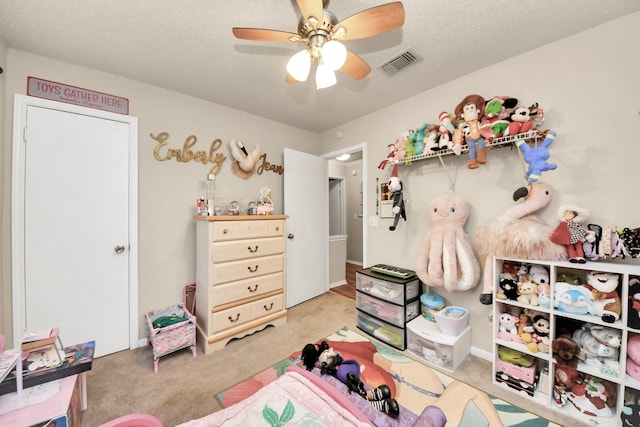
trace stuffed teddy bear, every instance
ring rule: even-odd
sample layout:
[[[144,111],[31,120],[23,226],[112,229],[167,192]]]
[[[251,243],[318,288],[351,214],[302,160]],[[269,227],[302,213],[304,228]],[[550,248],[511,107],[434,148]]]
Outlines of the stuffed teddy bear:
[[[532,281],[530,275],[524,275],[520,277],[517,287],[519,296],[518,295],[517,301],[526,304],[537,306],[538,304],[537,288],[537,284]]]
[[[635,329],[640,329],[640,278],[636,277],[630,277],[628,282],[629,286],[628,291],[628,327]]]
[[[552,340],[552,350],[556,363],[561,366],[567,366],[576,369],[579,361],[578,356],[580,352],[580,347],[572,338],[566,335],[562,335]]]
[[[540,146],[532,148],[522,139],[515,141],[515,145],[523,152],[524,161],[529,165],[525,175],[528,181],[532,183],[536,182],[540,179],[542,171],[554,170],[558,167],[556,164],[547,162],[550,156],[548,148],[554,140],[556,135],[555,131],[549,131],[546,136],[543,142]]]
[[[572,338],[580,347],[582,351],[578,357],[583,357],[586,364],[599,368],[604,373],[611,376],[619,376],[620,365],[618,360],[621,341],[621,332],[620,330],[599,325],[586,324],[581,328],[573,332]]]
[[[539,286],[543,284],[550,284],[550,278],[548,270],[542,265],[533,264],[529,267],[528,272],[532,281],[536,283]]]
[[[587,275],[587,284],[583,286],[592,291],[593,300],[589,309],[589,313],[600,317],[603,322],[610,323],[614,323],[619,319],[622,311],[621,299],[617,290],[619,282],[619,275],[614,273],[590,271]]]
[[[626,372],[630,376],[636,380],[640,382],[640,335],[633,335],[628,339],[627,344]]]

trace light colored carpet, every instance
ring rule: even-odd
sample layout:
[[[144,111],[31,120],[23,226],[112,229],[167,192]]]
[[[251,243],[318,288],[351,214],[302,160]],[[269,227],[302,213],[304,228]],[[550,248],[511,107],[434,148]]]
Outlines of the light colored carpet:
[[[161,358],[158,373],[153,374],[153,357],[149,347],[129,350],[95,359],[92,371],[87,373],[88,407],[83,416],[82,426],[93,427],[122,415],[137,412],[149,413],[159,418],[165,426],[173,426],[191,419],[202,417],[221,408],[215,398],[215,394],[276,363],[319,337],[326,336],[345,326],[356,330],[355,300],[330,292],[291,308],[288,313],[288,324],[277,327],[270,327],[260,332],[228,344],[224,349],[206,357],[200,350],[195,360],[188,348]],[[541,415],[563,426],[579,426],[583,424],[561,417],[547,407],[540,406],[492,384],[491,363],[471,356],[451,376],[483,390],[510,403]]]

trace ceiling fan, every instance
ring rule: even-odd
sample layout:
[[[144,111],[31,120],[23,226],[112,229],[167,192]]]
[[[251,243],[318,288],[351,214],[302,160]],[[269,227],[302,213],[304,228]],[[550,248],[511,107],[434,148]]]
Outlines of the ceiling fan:
[[[298,33],[294,33],[277,30],[235,27],[231,30],[237,39],[272,42],[291,42],[304,44],[305,48],[293,56],[288,62],[286,82],[291,83],[306,81],[313,61],[317,60],[316,85],[318,89],[329,87],[336,83],[335,71],[340,70],[356,80],[364,79],[371,72],[371,67],[359,56],[345,47],[340,41],[367,38],[401,27],[405,20],[404,8],[401,2],[394,2],[370,8],[357,13],[341,21],[331,12],[326,7],[322,0],[295,0],[302,15],[298,27]]]

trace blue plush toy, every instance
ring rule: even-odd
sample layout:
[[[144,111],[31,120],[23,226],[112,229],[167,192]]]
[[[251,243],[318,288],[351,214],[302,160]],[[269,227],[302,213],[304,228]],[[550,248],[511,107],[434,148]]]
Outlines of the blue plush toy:
[[[517,147],[524,152],[524,159],[529,166],[526,175],[527,180],[532,183],[537,182],[540,178],[541,172],[549,170],[554,170],[558,167],[556,164],[547,162],[550,156],[548,148],[554,140],[557,132],[549,131],[546,136],[541,146],[532,148],[523,140],[519,140],[515,142]]]

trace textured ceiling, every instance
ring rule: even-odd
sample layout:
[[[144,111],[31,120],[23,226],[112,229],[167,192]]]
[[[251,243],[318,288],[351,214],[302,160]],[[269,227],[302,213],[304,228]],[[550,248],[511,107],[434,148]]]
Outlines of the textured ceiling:
[[[170,89],[315,132],[321,132],[473,71],[627,14],[640,10],[640,0],[487,0],[403,0],[407,20],[403,28],[366,39],[345,42],[346,46],[367,61],[373,70],[363,81],[355,81],[339,71],[337,86],[317,92],[313,81],[289,85],[284,82],[286,61],[300,48],[297,44],[254,42],[235,39],[231,31],[233,26],[262,28],[297,32],[298,10],[294,0],[66,0],[50,1],[28,0],[0,0],[0,36],[9,47],[100,70]],[[328,8],[341,20],[367,8],[384,4],[386,0],[331,0]],[[380,69],[380,65],[409,47],[424,59],[392,76]]]

